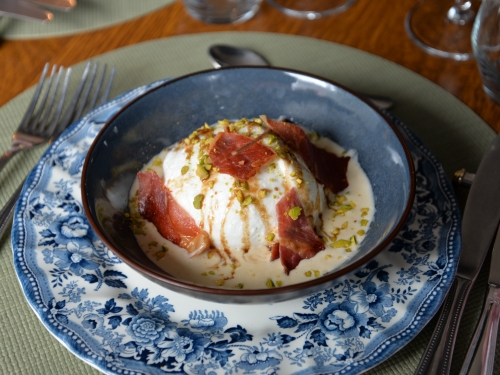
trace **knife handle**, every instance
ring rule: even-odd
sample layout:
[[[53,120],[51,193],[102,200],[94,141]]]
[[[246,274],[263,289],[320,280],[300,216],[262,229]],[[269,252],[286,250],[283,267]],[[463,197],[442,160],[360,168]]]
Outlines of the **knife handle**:
[[[432,337],[418,366],[415,375],[448,375],[450,370],[452,356],[458,328],[473,281],[457,275],[451,289],[446,298],[437,324],[434,330]]]
[[[488,294],[485,303],[482,314],[471,342],[464,362],[459,375],[477,374],[488,375],[493,374],[497,337],[500,314],[500,289],[494,285],[490,285]]]

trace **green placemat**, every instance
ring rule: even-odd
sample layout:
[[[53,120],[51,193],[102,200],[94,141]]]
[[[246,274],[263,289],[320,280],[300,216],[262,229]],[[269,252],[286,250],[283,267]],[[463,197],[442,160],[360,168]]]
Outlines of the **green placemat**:
[[[211,43],[233,44],[253,49],[263,54],[274,65],[302,70],[327,77],[353,89],[376,95],[394,97],[395,106],[392,112],[417,133],[441,161],[450,178],[456,169],[464,167],[474,172],[483,154],[494,136],[494,132],[470,109],[437,85],[398,65],[378,57],[349,47],[310,38],[266,33],[226,32],[190,35],[157,40],[113,51],[93,59],[117,66],[117,79],[111,94],[115,95],[152,81],[210,68],[206,52]],[[12,266],[12,253],[9,236],[5,235],[1,240],[0,261],[0,337],[0,374],[98,374],[96,370],[74,356],[46,331],[25,300]],[[367,373],[371,375],[388,374],[401,375],[413,373],[428,341],[434,325],[433,321],[408,345],[388,360]],[[456,349],[452,374],[457,374],[482,304],[486,282],[484,272],[478,282],[464,316]],[[14,158],[0,176],[0,205],[4,203],[40,157],[43,149],[28,151]],[[19,122],[33,91],[31,88],[0,108],[0,149],[8,148],[10,136]],[[84,66],[83,62],[75,67],[76,78]]]
[[[0,18],[0,38],[7,39],[30,39],[62,36],[85,32],[106,27],[136,18],[171,4],[176,0],[78,0],[77,6],[68,12],[50,10],[54,14],[54,18],[51,22],[43,23],[32,21],[27,21],[6,17]]]

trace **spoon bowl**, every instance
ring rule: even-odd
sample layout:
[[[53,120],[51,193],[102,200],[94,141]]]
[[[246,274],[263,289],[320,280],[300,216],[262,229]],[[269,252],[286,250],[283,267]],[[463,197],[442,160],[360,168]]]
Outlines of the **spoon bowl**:
[[[251,50],[243,48],[227,45],[217,44],[209,47],[208,52],[208,56],[215,69],[228,66],[267,66],[271,65],[263,56]],[[385,97],[377,97],[361,93],[357,93],[363,96],[382,109],[391,109],[394,103],[392,99]]]

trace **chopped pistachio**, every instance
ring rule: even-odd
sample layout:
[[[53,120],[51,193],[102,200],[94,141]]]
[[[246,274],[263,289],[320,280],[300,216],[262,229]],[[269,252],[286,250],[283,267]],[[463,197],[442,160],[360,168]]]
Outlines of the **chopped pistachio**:
[[[320,275],[320,271],[318,270],[313,270],[314,274],[315,277],[319,277]]]
[[[269,166],[270,171],[271,170],[274,170],[276,168],[276,164],[275,163],[271,163]]]
[[[345,240],[341,239],[332,243],[331,246],[333,248],[347,248],[351,245],[351,241],[349,240]]]
[[[347,229],[348,227],[348,222],[347,221],[343,223],[341,227],[343,229]]]
[[[243,181],[241,185],[243,190],[249,190],[249,186],[247,181]]]
[[[312,276],[312,272],[311,271],[307,271],[303,274],[307,277],[311,277]]]
[[[334,235],[336,235],[340,234],[340,229],[338,228],[335,229],[330,232]]]
[[[297,206],[296,206],[292,208],[288,211],[288,215],[294,220],[297,220],[301,213],[302,209],[301,207]]]
[[[299,186],[302,184],[303,180],[299,178],[297,178],[296,181]]]
[[[363,236],[366,232],[363,230],[358,230],[357,233],[358,235]]]
[[[355,236],[353,236],[355,235],[351,236],[350,240],[349,240],[351,245],[355,245],[357,244],[357,240]]]
[[[260,118],[254,118],[253,121],[254,122],[260,125],[262,124],[262,119]]]
[[[204,180],[208,178],[209,177],[209,173],[205,168],[204,166],[200,165],[198,165],[196,171],[196,175],[202,180]]]
[[[274,288],[275,286],[275,285],[272,279],[268,279],[266,282],[266,286],[269,288]]]
[[[253,200],[251,196],[247,196],[241,204],[242,207],[244,207],[252,203],[253,201]]]
[[[351,200],[349,203],[349,205],[353,208],[357,207],[356,206],[356,204]]]
[[[328,255],[325,255],[325,259],[330,259],[332,256],[330,254],[326,254]]]
[[[243,194],[241,190],[237,190],[236,193],[236,198],[239,203],[243,203],[244,198]]]
[[[260,189],[258,192],[258,197],[261,199],[265,198],[267,194],[267,191],[264,189]]]
[[[166,253],[166,252],[163,251],[159,251],[155,253],[155,257],[157,261],[158,261],[164,258]]]
[[[208,182],[208,186],[211,188],[215,187],[214,186],[214,181],[212,180]]]
[[[347,198],[343,195],[339,195],[335,197],[335,205],[338,205],[339,206],[343,204]]]
[[[157,158],[154,159],[153,164],[154,166],[158,166],[162,165],[162,161],[161,159],[157,157]]]
[[[202,207],[204,196],[203,194],[198,194],[200,195],[195,196],[193,203],[194,208],[197,209],[201,209]]]
[[[207,258],[210,259],[215,255],[215,252],[213,251],[209,251],[207,254]]]
[[[277,280],[276,283],[276,285],[277,287],[281,287],[282,285],[282,281],[281,280]]]
[[[208,274],[206,272],[202,272],[201,275],[204,276],[208,276]]]
[[[347,247],[346,252],[352,252],[352,251],[349,247],[348,249]]]
[[[242,289],[244,288],[244,284],[240,283],[236,285],[233,287],[236,289]]]
[[[213,275],[215,275],[215,272],[211,270],[211,271],[208,272],[208,274]]]
[[[188,172],[189,168],[188,166],[183,166],[181,169],[181,174],[184,175]]]
[[[218,280],[214,280],[214,284],[218,286],[224,286],[225,281],[224,279],[220,279]]]
[[[290,175],[291,177],[295,177],[297,174],[297,172],[295,171],[291,172]]]
[[[269,233],[266,238],[268,242],[269,241],[273,241],[275,237],[275,234],[273,233]]]
[[[368,220],[364,219],[362,219],[360,224],[362,225],[360,226],[367,226],[368,224]]]

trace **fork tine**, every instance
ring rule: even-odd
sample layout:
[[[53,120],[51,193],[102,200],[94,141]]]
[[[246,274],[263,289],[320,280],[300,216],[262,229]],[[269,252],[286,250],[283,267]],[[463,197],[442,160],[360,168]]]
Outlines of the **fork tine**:
[[[96,84],[98,89],[95,90],[94,94],[91,99],[89,103],[89,109],[93,109],[97,100],[98,94],[99,94],[99,90],[102,86],[102,83],[107,69],[107,65],[105,64],[103,69],[97,80],[97,84]]]
[[[87,111],[93,109],[105,80],[106,64],[104,67],[104,72],[100,74],[96,84],[94,85],[98,64],[93,64],[89,62],[86,67],[76,92],[69,107],[68,108],[62,121],[58,122],[56,128],[53,132],[50,141],[52,142],[70,125],[81,117],[83,109],[86,107],[87,100],[94,86],[95,86],[94,93],[91,97]],[[107,100],[113,82],[116,69],[117,68],[113,67],[98,105],[102,104]]]
[[[32,115],[34,110],[40,94],[42,90],[45,80],[50,64],[46,63],[43,70],[41,75],[35,92],[29,104],[28,108],[23,117],[18,128],[18,130],[24,129],[28,123]]]
[[[81,79],[73,97],[62,119],[58,125],[56,132],[59,132],[59,129],[63,129],[70,125],[72,121],[73,114],[78,102],[79,98],[84,86],[91,66],[91,61],[86,66]]]
[[[38,116],[37,123],[39,121],[39,126],[38,124],[37,129],[41,135],[42,134],[46,133],[47,129],[46,128],[52,111],[54,106],[56,96],[59,89],[59,84],[63,71],[63,67],[61,66],[57,74],[56,80],[54,84],[54,88],[51,93],[49,98],[49,93],[51,88],[52,80],[47,91],[47,100],[43,102],[42,107],[39,111],[40,112]],[[57,66],[54,65],[53,74]],[[47,101],[48,101],[49,105],[45,105]],[[43,108],[43,114],[41,113]]]
[[[81,116],[87,100],[89,94],[94,82],[97,71],[98,65],[98,63],[94,63],[96,64],[93,64],[92,70],[84,91],[82,92],[82,96],[79,102],[79,104],[73,117],[73,121],[70,122],[72,122],[78,120]]]
[[[26,124],[26,125],[22,131],[35,133],[38,128],[37,124],[39,124],[40,118],[45,107],[46,107],[46,103],[54,81],[54,78],[57,67],[54,65],[48,78],[47,87],[44,91],[45,81],[40,88],[41,89],[40,96],[35,104],[31,117]]]
[[[44,126],[48,125],[45,131],[47,138],[52,136],[54,132],[60,117],[64,104],[66,97],[69,80],[72,72],[72,68],[68,68],[66,72],[65,78],[64,80],[62,89],[57,106],[51,119],[49,121],[48,117],[49,111],[47,113],[47,117],[46,122],[42,125]],[[57,90],[57,85],[54,91],[54,95]],[[62,66],[59,72],[62,73]],[[60,78],[58,77],[58,83]]]
[[[107,102],[109,96],[116,71],[116,67],[113,67],[111,71],[107,86],[106,87],[99,103],[99,106]]]

